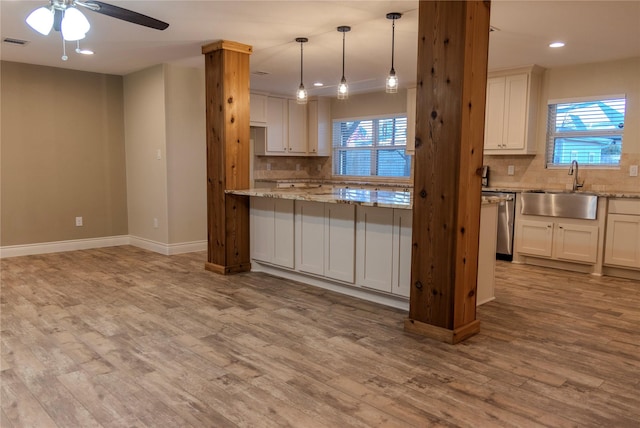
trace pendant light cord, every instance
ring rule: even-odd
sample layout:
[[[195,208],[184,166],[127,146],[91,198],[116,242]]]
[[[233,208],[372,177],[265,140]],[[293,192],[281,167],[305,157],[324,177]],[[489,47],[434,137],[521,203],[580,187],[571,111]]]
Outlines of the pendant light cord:
[[[300,58],[300,84],[303,85],[303,42],[301,42],[300,45],[301,53]]]
[[[395,17],[392,21],[393,21],[392,26],[392,53],[391,70],[394,71],[394,57],[395,37],[395,19],[396,21]]]
[[[342,65],[342,80],[345,80],[344,72],[345,68],[345,36],[346,32],[343,32],[343,46]]]

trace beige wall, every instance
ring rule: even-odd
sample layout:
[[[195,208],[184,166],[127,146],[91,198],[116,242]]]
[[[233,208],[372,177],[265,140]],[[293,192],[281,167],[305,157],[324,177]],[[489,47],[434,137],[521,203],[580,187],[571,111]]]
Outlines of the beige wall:
[[[371,93],[351,95],[347,100],[339,100],[334,97],[331,103],[331,118],[335,119],[367,117],[390,114],[406,113],[407,109],[406,100],[406,90],[400,90],[395,94],[388,94],[384,91]]]
[[[166,116],[167,130],[167,166],[168,188],[169,243],[180,243],[207,240],[206,171],[206,111],[204,70],[165,65]]]
[[[127,215],[122,78],[118,76],[81,72],[56,68],[8,62],[1,62],[1,69],[1,179],[1,213],[0,246],[6,246],[123,235],[127,234]],[[75,216],[83,216],[84,226],[75,227]]]
[[[564,189],[571,184],[572,177],[567,175],[568,169],[545,169],[545,150],[547,103],[549,99],[559,99],[626,94],[627,98],[625,125],[620,168],[608,169],[599,169],[580,166],[580,178],[585,180],[584,190],[615,192],[640,192],[640,177],[629,177],[629,165],[640,165],[640,57],[623,60],[550,69],[545,72],[539,110],[536,143],[537,151],[535,156],[485,156],[484,160],[491,168],[490,186],[495,187],[509,187],[513,186],[535,188]],[[507,169],[509,165],[515,166],[515,175],[507,176]]]
[[[165,244],[169,243],[168,222],[167,165],[165,106],[165,85],[163,64],[124,76],[124,97],[127,185],[129,232],[131,236]],[[154,219],[158,219],[158,227],[154,227]]]

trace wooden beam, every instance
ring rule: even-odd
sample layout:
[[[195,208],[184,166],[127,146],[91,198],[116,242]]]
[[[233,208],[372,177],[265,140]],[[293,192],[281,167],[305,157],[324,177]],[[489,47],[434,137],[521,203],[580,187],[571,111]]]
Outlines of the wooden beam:
[[[249,99],[249,57],[252,47],[234,42],[222,41],[203,46],[202,50],[205,58],[207,149],[208,260],[204,267],[208,270],[223,274],[235,273],[250,270],[249,233],[249,201],[247,197],[226,194],[225,190],[245,189],[249,187],[249,142],[250,134]]]
[[[409,319],[405,322],[405,329],[451,343],[456,342],[479,332],[479,323],[476,319],[476,286],[481,197],[481,182],[480,171],[483,159],[484,122],[488,51],[490,1],[420,1],[419,10],[416,142],[414,180],[412,276]]]

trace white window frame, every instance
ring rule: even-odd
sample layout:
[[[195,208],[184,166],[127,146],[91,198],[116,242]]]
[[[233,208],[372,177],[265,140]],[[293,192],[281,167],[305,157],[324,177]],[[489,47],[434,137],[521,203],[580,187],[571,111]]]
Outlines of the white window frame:
[[[613,94],[609,95],[586,97],[579,97],[563,99],[552,99],[547,101],[547,119],[545,149],[545,167],[550,169],[557,168],[566,168],[572,162],[560,163],[554,163],[555,141],[558,138],[601,137],[620,136],[622,151],[622,143],[624,139],[624,128],[617,130],[610,129],[606,130],[561,132],[555,131],[555,115],[552,112],[552,107],[561,104],[566,104],[617,99],[625,99],[625,122],[626,120],[626,109],[627,99],[626,94]],[[595,169],[618,169],[620,166],[620,161],[616,164],[609,163],[583,162],[579,165]],[[554,129],[550,129],[552,125]]]
[[[341,118],[333,119],[332,124],[332,176],[338,178],[360,178],[388,180],[393,179],[399,181],[409,180],[411,173],[410,169],[411,161],[411,155],[406,154],[406,135],[404,144],[395,144],[392,146],[379,146],[377,143],[379,121],[390,119],[406,119],[408,128],[408,117],[407,113],[390,114],[348,118]],[[338,137],[334,134],[335,124],[346,122],[354,122],[357,121],[372,121],[373,145],[369,147],[343,147],[338,145]],[[361,151],[368,150],[372,152],[371,161],[371,171],[376,174],[364,175],[348,175],[338,174],[335,168],[335,161],[336,153],[343,150],[352,151]],[[376,170],[377,164],[375,160],[377,158],[372,154],[387,150],[396,150],[405,148],[405,156],[409,157],[409,174],[404,176],[382,176],[378,175]]]

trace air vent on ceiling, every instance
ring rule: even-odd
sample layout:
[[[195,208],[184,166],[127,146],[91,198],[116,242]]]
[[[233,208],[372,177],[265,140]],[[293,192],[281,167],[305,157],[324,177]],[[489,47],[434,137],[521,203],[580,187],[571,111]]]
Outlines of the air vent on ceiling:
[[[29,43],[28,41],[24,40],[17,39],[13,38],[8,38],[8,37],[3,39],[3,42],[9,44],[19,46],[23,46]]]
[[[267,75],[270,73],[263,71],[255,71],[250,73],[253,75],[261,76],[265,75]]]

